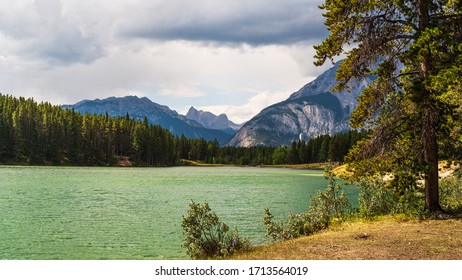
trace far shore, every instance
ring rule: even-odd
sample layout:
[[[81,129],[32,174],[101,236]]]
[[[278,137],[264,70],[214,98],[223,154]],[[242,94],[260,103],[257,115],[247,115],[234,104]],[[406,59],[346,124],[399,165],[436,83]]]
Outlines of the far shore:
[[[266,165],[239,165],[217,164],[209,164],[196,161],[186,160],[182,160],[182,164],[179,165],[182,166],[188,166],[211,167],[226,167],[224,166],[231,167],[250,167],[273,168],[282,168],[299,169],[322,170],[323,170],[329,165],[333,165],[329,163],[319,163],[297,164],[288,164]],[[335,164],[336,167],[340,164]]]
[[[128,167],[126,168],[135,167],[152,167],[156,168],[161,167],[179,167],[183,166],[198,167],[248,167],[271,168],[304,169],[309,170],[324,170],[329,166],[333,167],[332,172],[339,178],[347,180],[351,175],[350,171],[347,170],[347,164],[326,162],[322,163],[291,164],[263,165],[244,165],[222,164],[203,163],[199,161],[185,160],[181,160],[178,164],[169,166],[153,166],[135,165],[126,157],[118,159],[116,163],[107,165],[90,165],[68,164],[64,163],[60,164],[54,164],[50,162],[39,164],[32,164],[16,162],[0,163],[0,167],[3,166],[42,166],[85,167]],[[452,162],[444,161],[440,161],[439,166],[439,172],[440,178],[450,177],[457,170],[461,168],[461,165]],[[384,179],[389,180],[390,176],[385,176]]]
[[[324,170],[327,165],[329,164],[325,163],[295,164],[261,165],[245,165],[223,164],[218,164],[204,163],[196,161],[186,160],[182,160],[182,162],[176,165],[160,166],[138,165],[134,165],[133,163],[126,161],[121,161],[114,164],[100,165],[92,165],[70,164],[55,164],[51,163],[35,164],[24,163],[18,162],[0,163],[0,167],[3,166],[21,166],[28,167],[26,166],[34,167],[32,166],[57,167],[122,167],[126,168],[149,167],[157,168],[162,167],[247,167],[270,168],[281,168],[296,169],[319,170]]]

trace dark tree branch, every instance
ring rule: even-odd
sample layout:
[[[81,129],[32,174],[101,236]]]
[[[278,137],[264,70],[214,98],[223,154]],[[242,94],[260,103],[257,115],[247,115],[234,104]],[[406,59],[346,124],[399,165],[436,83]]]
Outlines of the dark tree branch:
[[[434,19],[438,20],[451,19],[462,19],[462,14],[434,14],[429,16],[429,18],[433,20]]]

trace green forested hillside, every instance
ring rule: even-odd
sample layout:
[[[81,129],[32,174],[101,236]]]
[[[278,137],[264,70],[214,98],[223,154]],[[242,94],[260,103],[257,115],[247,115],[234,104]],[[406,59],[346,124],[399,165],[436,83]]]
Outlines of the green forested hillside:
[[[150,126],[146,122],[136,121],[128,116],[116,118],[100,115],[81,114],[69,109],[64,110],[48,103],[37,103],[32,99],[17,98],[10,96],[0,95],[0,162],[40,164],[48,163],[57,164],[99,165],[114,163],[117,156],[129,156],[140,162],[147,164],[166,165],[175,163],[175,158],[173,146],[174,142],[173,136],[166,130],[158,126]]]

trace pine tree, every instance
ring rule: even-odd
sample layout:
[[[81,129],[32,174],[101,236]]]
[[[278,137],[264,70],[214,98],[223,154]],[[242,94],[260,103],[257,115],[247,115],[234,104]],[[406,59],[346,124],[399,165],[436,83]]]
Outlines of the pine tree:
[[[460,115],[460,105],[453,100],[460,100],[462,67],[462,0],[419,0],[415,1],[401,0],[380,1],[362,0],[326,0],[325,4],[320,7],[325,10],[326,24],[330,33],[329,37],[316,47],[316,65],[322,65],[327,59],[332,60],[339,55],[346,54],[346,58],[341,64],[337,72],[338,85],[335,90],[345,89],[354,81],[373,74],[377,78],[363,92],[359,99],[359,104],[351,118],[351,127],[360,127],[366,125],[373,127],[373,132],[368,141],[364,141],[350,156],[356,172],[382,171],[395,172],[404,168],[409,169],[415,180],[424,173],[425,185],[425,207],[434,213],[442,211],[439,203],[438,176],[439,143],[444,139],[454,139],[460,142],[460,135],[454,136],[454,123]]]

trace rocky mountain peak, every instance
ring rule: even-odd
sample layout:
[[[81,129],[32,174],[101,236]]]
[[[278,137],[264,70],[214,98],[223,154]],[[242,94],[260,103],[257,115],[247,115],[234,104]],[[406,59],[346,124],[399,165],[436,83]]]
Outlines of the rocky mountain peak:
[[[222,114],[218,115],[218,116],[210,112],[198,110],[192,106],[188,111],[186,115],[187,119],[195,121],[207,128],[213,129],[224,130],[234,130],[236,131],[241,127],[229,120],[226,114]]]
[[[332,93],[331,89],[339,83],[335,80],[339,62],[331,68],[293,94],[286,100],[268,107],[263,110],[256,116],[244,125],[229,142],[228,145],[233,146],[241,146],[245,147],[254,146],[271,146],[290,145],[292,141],[298,140],[301,133],[306,139],[313,138],[323,134],[334,134],[349,130],[349,120],[351,113],[358,103],[357,98],[365,87],[371,82],[372,78],[369,77],[352,85],[351,89],[337,93]]]

